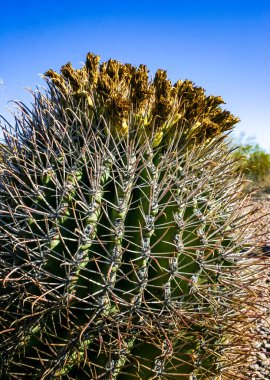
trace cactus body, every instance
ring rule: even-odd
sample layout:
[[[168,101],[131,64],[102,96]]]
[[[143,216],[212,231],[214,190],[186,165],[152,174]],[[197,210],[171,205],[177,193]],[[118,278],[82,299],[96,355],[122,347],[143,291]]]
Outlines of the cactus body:
[[[238,211],[242,201],[241,180],[233,171],[233,164],[220,133],[232,127],[236,119],[218,107],[220,98],[205,98],[201,90],[179,91],[185,84],[179,83],[172,88],[163,71],[158,73],[153,84],[149,84],[145,67],[136,70],[130,66],[110,61],[98,70],[98,58],[89,54],[84,69],[75,71],[69,64],[62,68],[62,76],[51,71],[46,74],[51,77],[48,95],[35,94],[35,104],[31,112],[21,105],[21,119],[17,118],[17,132],[12,134],[4,129],[7,145],[3,150],[0,184],[1,238],[1,330],[0,340],[2,377],[10,379],[166,379],[236,379],[251,348],[244,334],[250,334],[256,307],[249,304],[258,295],[250,280],[253,276],[243,247],[248,248],[244,225],[247,219]],[[191,108],[189,103],[201,95],[198,107]]]

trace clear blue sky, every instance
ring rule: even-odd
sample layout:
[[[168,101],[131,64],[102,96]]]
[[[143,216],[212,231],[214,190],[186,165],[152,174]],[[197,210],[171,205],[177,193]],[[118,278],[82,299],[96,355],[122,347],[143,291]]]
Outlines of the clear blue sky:
[[[112,58],[138,65],[142,63],[147,64],[152,74],[159,68],[167,69],[170,79],[174,82],[179,79],[190,79],[206,89],[207,94],[221,95],[227,103],[225,107],[242,119],[236,130],[236,135],[243,131],[248,136],[255,136],[260,145],[270,152],[270,0],[239,0],[131,1],[83,1],[14,1],[1,1],[0,12],[0,84],[4,83],[0,90],[0,113],[6,117],[9,113],[5,109],[9,100],[19,99],[29,103],[30,97],[24,89],[28,87],[32,88],[43,83],[38,75],[50,68],[57,70],[69,60],[76,67],[80,67],[88,51],[101,55],[102,61]]]

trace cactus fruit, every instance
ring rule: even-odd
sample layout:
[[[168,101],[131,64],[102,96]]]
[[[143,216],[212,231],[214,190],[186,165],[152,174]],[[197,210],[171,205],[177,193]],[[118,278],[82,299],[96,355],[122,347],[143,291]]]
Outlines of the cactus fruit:
[[[6,123],[3,127],[5,139],[0,167],[0,251],[1,307],[0,324],[1,374],[3,379],[99,379],[121,380],[134,379],[245,379],[245,366],[252,355],[252,327],[260,312],[258,304],[259,288],[254,274],[257,270],[250,257],[248,214],[241,211],[245,198],[241,190],[242,178],[234,171],[234,165],[224,139],[224,132],[232,128],[238,119],[220,108],[222,98],[205,96],[204,91],[188,81],[177,82],[173,87],[163,71],[158,71],[153,82],[149,81],[146,66],[136,68],[111,60],[99,66],[99,58],[89,53],[84,68],[75,71],[70,64],[64,66],[60,75],[51,70],[46,73],[47,91],[33,92],[34,102],[31,111],[21,104],[14,129]]]

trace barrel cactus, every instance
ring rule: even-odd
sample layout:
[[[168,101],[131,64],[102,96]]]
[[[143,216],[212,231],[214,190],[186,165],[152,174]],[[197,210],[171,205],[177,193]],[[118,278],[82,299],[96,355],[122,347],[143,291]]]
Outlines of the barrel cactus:
[[[5,142],[1,149],[2,160],[0,170],[0,247],[1,311],[0,321],[1,379],[102,379],[118,380],[137,379],[247,379],[245,367],[252,358],[252,326],[260,311],[257,300],[259,292],[255,274],[257,268],[251,263],[249,238],[251,233],[247,212],[243,212],[242,177],[236,173],[224,136],[238,120],[220,107],[223,101],[220,97],[206,96],[203,89],[188,81],[179,81],[174,85],[167,79],[165,71],[158,70],[153,80],[149,80],[147,68],[142,65],[138,68],[111,60],[100,65],[98,56],[88,54],[84,68],[75,70],[70,63],[62,67],[60,75],[50,69],[45,75],[47,89],[33,92],[34,103],[31,109],[18,102],[19,111],[15,116],[15,127],[2,123]]]

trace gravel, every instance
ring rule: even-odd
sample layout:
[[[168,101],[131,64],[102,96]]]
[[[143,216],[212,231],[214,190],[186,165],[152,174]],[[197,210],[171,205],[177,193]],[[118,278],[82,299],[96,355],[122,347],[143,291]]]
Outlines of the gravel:
[[[257,380],[261,379],[266,380],[270,380],[270,312],[269,303],[268,307],[265,310],[264,319],[259,321],[257,324],[256,331],[260,339],[254,344],[254,348],[257,349],[256,358],[256,362],[251,367],[251,380]],[[260,208],[259,215],[265,215],[264,218],[258,220],[259,226],[259,230],[262,234],[261,243],[261,251],[262,257],[266,266],[266,275],[263,280],[269,301],[270,301],[270,199],[269,196],[264,198],[254,199],[252,202],[253,205]]]

